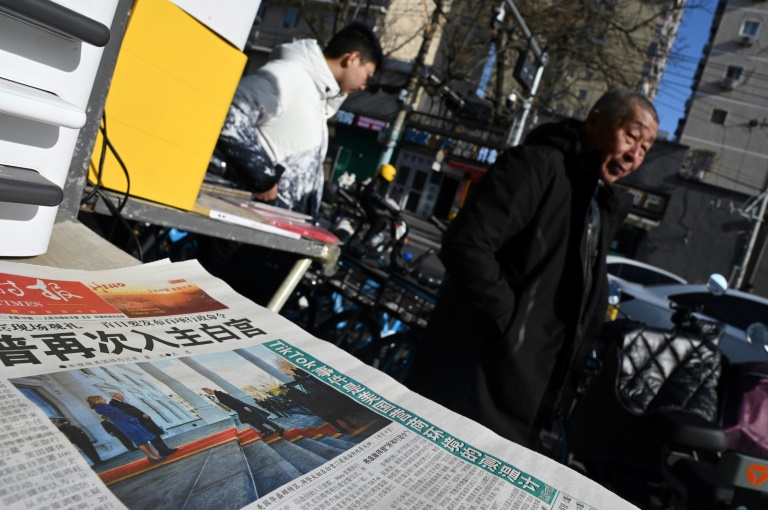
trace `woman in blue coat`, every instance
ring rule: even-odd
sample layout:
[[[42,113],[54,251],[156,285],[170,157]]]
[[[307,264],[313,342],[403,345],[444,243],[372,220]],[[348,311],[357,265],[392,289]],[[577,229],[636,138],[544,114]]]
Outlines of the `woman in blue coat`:
[[[106,418],[125,434],[142,452],[146,454],[149,462],[157,462],[165,460],[166,456],[161,456],[154,452],[148,442],[156,437],[156,436],[143,427],[137,418],[126,413],[122,410],[116,407],[108,405],[104,397],[98,396],[89,396],[85,400],[91,408],[98,414]]]

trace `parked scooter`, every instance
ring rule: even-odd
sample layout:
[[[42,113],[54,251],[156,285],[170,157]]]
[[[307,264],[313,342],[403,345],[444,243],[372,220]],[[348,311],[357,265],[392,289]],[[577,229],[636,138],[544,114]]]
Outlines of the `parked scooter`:
[[[752,373],[751,387],[737,384],[745,373],[742,366],[730,366],[718,348],[723,325],[698,318],[695,310],[677,308],[674,314],[675,327],[671,330],[652,328],[628,319],[619,319],[605,324],[601,351],[590,363],[593,379],[587,390],[581,394],[567,423],[560,445],[567,453],[564,457],[569,464],[643,509],[715,510],[722,509],[758,510],[768,508],[768,455],[760,455],[760,447],[748,451],[734,437],[768,446],[768,428],[755,427],[754,420],[768,420],[768,400],[752,396],[748,412],[740,407],[748,392],[768,384],[767,367]],[[768,345],[768,331],[764,325],[757,324],[750,327],[750,341],[763,346]],[[722,295],[727,289],[725,278],[714,274],[707,283],[711,294]]]
[[[336,187],[327,189],[332,195],[335,207],[330,216],[331,230],[343,243],[342,249],[347,255],[372,262],[384,269],[401,269],[405,267],[405,248],[409,227],[398,206],[392,200],[382,200],[381,205],[386,206],[384,227],[370,236],[369,231],[373,226],[365,207],[354,190]]]

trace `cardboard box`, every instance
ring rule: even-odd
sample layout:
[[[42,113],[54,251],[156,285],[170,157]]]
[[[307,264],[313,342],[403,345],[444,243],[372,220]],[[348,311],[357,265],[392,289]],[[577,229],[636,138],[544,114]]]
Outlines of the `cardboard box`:
[[[107,136],[126,166],[130,177],[130,194],[136,196],[186,210],[192,210],[224,120],[247,59],[243,54],[169,0],[137,0],[126,31],[106,103]],[[101,185],[119,191],[126,191],[126,179],[116,158],[107,150]],[[100,135],[93,150],[90,178],[94,183],[103,141]]]

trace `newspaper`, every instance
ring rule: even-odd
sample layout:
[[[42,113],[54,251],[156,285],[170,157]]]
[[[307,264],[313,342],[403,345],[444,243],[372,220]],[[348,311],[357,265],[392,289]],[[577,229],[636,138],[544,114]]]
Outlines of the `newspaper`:
[[[117,270],[88,272],[0,262],[0,508],[167,509],[422,509],[609,510],[635,508],[610,492],[568,468],[506,440],[487,429],[420,396],[330,344],[315,338],[286,320],[240,296],[193,261],[178,263],[160,262]]]

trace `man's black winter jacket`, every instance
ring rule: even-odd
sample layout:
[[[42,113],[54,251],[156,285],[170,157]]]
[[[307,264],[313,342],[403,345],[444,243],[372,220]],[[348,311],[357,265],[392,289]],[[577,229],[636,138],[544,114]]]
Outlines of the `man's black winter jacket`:
[[[441,254],[448,276],[407,384],[414,390],[493,429],[500,434],[521,444],[533,444],[539,422],[550,418],[571,366],[580,367],[601,324],[607,297],[605,258],[610,243],[628,208],[624,193],[599,181],[599,153],[587,151],[582,142],[582,122],[572,120],[540,126],[529,135],[524,144],[505,151],[476,186],[444,237]],[[600,238],[589,285],[585,285],[585,232],[590,202],[594,196],[600,207]]]

